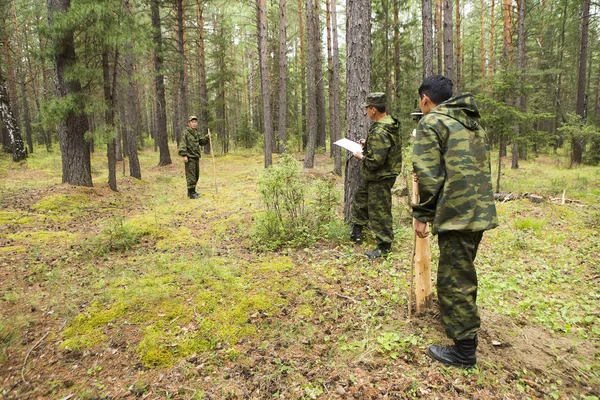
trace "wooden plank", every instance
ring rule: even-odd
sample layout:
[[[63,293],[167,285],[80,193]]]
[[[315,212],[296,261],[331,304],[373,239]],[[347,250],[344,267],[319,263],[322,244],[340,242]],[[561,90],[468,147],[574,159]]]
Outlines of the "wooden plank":
[[[416,308],[416,312],[418,313],[433,306],[431,284],[431,256],[430,237],[420,238],[415,233],[414,248],[412,264],[412,268],[414,272],[415,285],[411,285],[411,293],[414,286],[414,295]],[[413,178],[412,187],[412,200],[413,204],[419,202],[418,183]],[[415,220],[413,219],[413,227]]]

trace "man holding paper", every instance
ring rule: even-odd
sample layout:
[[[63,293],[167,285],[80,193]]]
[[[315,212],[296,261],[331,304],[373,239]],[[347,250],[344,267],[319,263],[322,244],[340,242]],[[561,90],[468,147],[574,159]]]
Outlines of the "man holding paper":
[[[363,105],[366,109],[368,118],[373,122],[366,139],[361,139],[362,151],[354,151],[354,157],[361,161],[361,175],[363,179],[356,192],[351,209],[352,240],[358,243],[362,243],[362,230],[369,223],[376,236],[377,248],[365,254],[370,258],[377,258],[389,253],[393,239],[392,204],[391,190],[401,169],[401,150],[400,126],[399,121],[386,114],[386,94],[381,92],[376,92],[368,95]]]

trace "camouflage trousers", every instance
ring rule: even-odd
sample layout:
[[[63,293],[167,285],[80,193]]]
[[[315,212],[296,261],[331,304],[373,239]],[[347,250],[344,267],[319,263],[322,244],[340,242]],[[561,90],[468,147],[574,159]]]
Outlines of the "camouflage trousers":
[[[187,187],[189,189],[195,189],[199,178],[199,158],[194,158],[188,157],[188,161],[185,165],[185,171]]]
[[[375,233],[378,244],[391,244],[393,240],[392,200],[391,190],[397,178],[393,177],[378,181],[365,181],[364,179],[357,189],[351,208],[351,217],[350,221],[353,225],[366,226],[369,222],[373,232]]]
[[[473,232],[450,231],[437,234],[440,253],[437,281],[438,300],[440,309],[441,321],[449,338],[456,340],[471,339],[476,335],[480,325],[480,317],[478,308],[476,303],[478,286],[477,275],[474,264],[479,244],[483,235],[483,231]]]

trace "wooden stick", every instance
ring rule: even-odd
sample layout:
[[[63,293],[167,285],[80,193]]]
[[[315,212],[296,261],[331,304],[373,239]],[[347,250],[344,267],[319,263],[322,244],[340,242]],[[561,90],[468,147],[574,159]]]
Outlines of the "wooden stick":
[[[209,140],[210,150],[212,160],[213,168],[213,173],[215,189],[215,193],[218,194],[217,184],[216,179],[216,170],[214,156],[213,152],[212,139],[210,133],[210,129],[208,129]]]
[[[432,307],[431,276],[431,253],[429,236],[420,239],[415,233],[413,256],[411,263],[415,273],[415,283],[414,288],[416,308],[417,313]],[[413,177],[412,188],[412,201],[414,205],[419,202],[418,183]],[[413,227],[415,222],[413,218]],[[411,295],[412,293],[412,284],[411,286]]]

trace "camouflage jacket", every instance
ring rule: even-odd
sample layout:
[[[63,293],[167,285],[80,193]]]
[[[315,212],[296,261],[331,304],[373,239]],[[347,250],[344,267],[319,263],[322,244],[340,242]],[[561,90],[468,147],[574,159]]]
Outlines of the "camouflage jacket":
[[[373,122],[364,145],[361,175],[366,181],[377,181],[397,176],[401,171],[402,154],[399,122],[394,118],[388,115],[377,122]]]
[[[201,134],[198,129],[192,129],[188,127],[184,132],[181,138],[178,148],[178,154],[181,156],[187,156],[193,158],[200,158],[202,150],[201,147],[209,143],[209,139],[207,135]]]
[[[480,115],[472,95],[464,94],[452,98],[440,104],[419,121],[413,148],[413,167],[418,179],[420,202],[412,205],[413,217],[420,221],[432,223],[432,234],[456,230],[476,232],[495,228],[498,224],[493,196],[488,137],[478,122]]]

